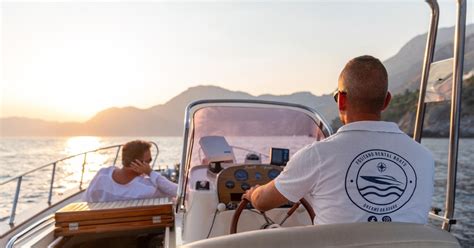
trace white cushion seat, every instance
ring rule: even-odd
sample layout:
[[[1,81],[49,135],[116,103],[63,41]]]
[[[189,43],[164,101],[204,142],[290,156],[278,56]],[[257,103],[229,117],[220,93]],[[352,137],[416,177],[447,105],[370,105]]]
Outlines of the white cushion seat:
[[[204,247],[210,248],[257,247],[337,247],[352,248],[371,247],[369,248],[380,247],[402,248],[411,247],[421,247],[425,248],[438,247],[448,248],[460,247],[456,238],[448,232],[431,226],[419,224],[405,223],[394,223],[373,222],[371,223],[356,223],[334,224],[261,230],[252,231],[217,237],[205,240],[202,240],[187,244],[181,247],[191,248]]]

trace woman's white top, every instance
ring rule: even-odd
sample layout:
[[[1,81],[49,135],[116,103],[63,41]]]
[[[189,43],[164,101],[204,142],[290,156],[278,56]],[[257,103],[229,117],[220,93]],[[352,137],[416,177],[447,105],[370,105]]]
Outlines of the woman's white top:
[[[153,170],[149,176],[138,176],[126,184],[120,184],[114,181],[112,177],[113,171],[118,168],[114,166],[100,169],[91,182],[83,197],[83,200],[89,202],[101,202],[114,201],[138,199],[162,197],[174,197],[177,193],[177,185]]]

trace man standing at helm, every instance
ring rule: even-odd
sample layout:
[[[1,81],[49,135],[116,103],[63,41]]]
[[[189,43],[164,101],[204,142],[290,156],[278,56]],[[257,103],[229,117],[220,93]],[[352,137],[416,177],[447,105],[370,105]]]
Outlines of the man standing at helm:
[[[431,152],[402,132],[395,123],[381,121],[381,113],[389,104],[391,96],[388,90],[387,70],[379,60],[371,56],[360,56],[349,61],[341,72],[338,82],[338,89],[334,95],[338,107],[340,119],[344,125],[333,135],[322,141],[316,142],[302,149],[293,156],[281,174],[268,184],[251,188],[243,195],[258,209],[264,211],[280,206],[289,201],[296,202],[303,197],[310,202],[316,213],[315,224],[320,224],[376,221],[381,222],[403,222],[426,223],[433,193],[434,169],[434,161]]]

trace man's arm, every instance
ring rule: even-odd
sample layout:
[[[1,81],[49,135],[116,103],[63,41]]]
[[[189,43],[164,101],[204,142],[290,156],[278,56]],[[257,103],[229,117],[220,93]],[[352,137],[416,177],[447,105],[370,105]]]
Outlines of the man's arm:
[[[255,186],[250,189],[246,191],[243,197],[249,200],[255,208],[261,211],[267,211],[274,208],[278,207],[288,202],[288,201],[277,189],[273,180],[272,181],[262,186]]]

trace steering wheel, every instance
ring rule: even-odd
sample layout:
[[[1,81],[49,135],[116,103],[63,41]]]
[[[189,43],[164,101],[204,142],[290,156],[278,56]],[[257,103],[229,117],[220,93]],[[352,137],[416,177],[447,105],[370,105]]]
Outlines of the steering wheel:
[[[261,212],[267,223],[263,226],[263,229],[268,228],[275,228],[281,226],[296,210],[300,205],[303,205],[307,212],[311,220],[311,223],[314,224],[315,213],[313,209],[309,203],[303,198],[301,198],[298,202],[294,204],[286,214],[286,217],[282,220],[280,224],[276,224],[265,215],[265,212]],[[242,212],[245,208],[249,202],[247,199],[243,198],[239,204],[237,208],[234,213],[230,227],[230,234],[233,234],[237,232],[237,227],[240,216]]]

